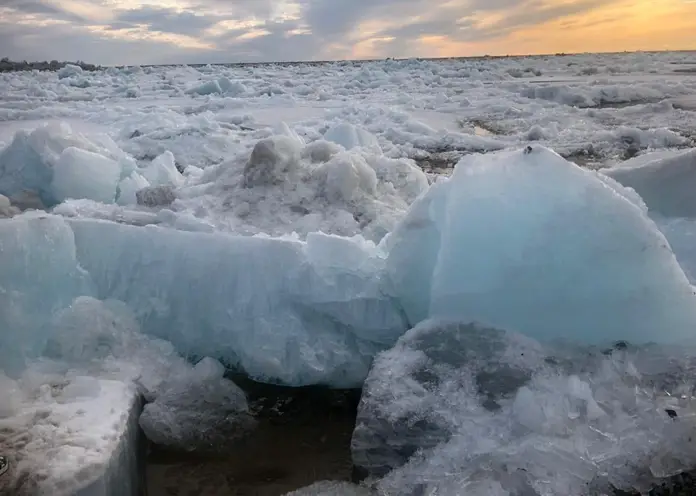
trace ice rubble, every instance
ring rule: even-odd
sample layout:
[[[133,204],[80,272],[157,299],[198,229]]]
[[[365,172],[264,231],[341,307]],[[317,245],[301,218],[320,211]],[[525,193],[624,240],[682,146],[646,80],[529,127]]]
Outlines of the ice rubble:
[[[135,160],[119,148],[108,136],[94,133],[87,136],[73,131],[66,122],[40,127],[30,132],[19,130],[10,145],[0,152],[0,193],[12,199],[30,193],[36,194],[44,206],[51,207],[68,199],[89,199],[104,203],[112,203],[116,201],[121,204],[135,203],[137,190],[150,186],[172,185],[177,186],[182,184],[183,178],[174,165],[173,155],[167,151],[145,167],[138,167]]]
[[[182,451],[212,449],[222,452],[256,425],[249,413],[245,393],[229,380],[224,378],[225,368],[220,362],[208,357],[197,363],[193,369],[164,381],[153,400],[145,406],[139,422],[149,440],[159,445],[175,447]]]
[[[372,148],[352,143],[350,151],[331,141],[317,140],[306,144],[287,128],[284,133],[265,138],[256,143],[251,153],[205,171],[196,184],[180,190],[181,206],[191,204],[186,199],[190,192],[194,196],[201,186],[212,196],[215,207],[211,208],[211,213],[228,230],[245,234],[265,233],[279,236],[293,231],[303,237],[312,232],[319,231],[347,236],[359,234],[374,241],[380,240],[404,214],[413,200],[429,187],[427,177],[411,160],[391,159],[375,152]]]
[[[696,198],[694,194],[696,190],[696,150],[690,150],[666,158],[659,156],[652,160],[648,157],[639,161],[629,161],[612,168],[601,171],[624,185],[633,189],[642,197],[651,212],[665,217],[696,217]]]
[[[542,495],[603,493],[611,488],[645,491],[658,480],[675,474],[696,464],[696,445],[691,441],[694,413],[691,384],[681,382],[691,376],[695,362],[694,349],[651,346],[635,348],[623,343],[612,350],[544,346],[522,335],[458,322],[428,320],[405,334],[393,349],[378,355],[365,385],[352,445],[354,463],[372,475],[382,477],[376,486],[383,494],[459,494]]]
[[[635,194],[608,178],[573,165],[547,149],[539,147],[518,151],[466,157],[458,164],[450,181],[436,184],[414,203],[405,219],[382,243],[388,252],[387,267],[393,289],[413,325],[430,317],[475,321],[495,327],[514,330],[541,339],[565,338],[592,343],[625,339],[635,342],[673,342],[693,338],[696,325],[696,296],[663,235],[638,204]]]
[[[244,395],[230,382],[220,376],[222,365],[208,358],[194,369],[175,352],[171,344],[147,337],[140,333],[136,318],[121,301],[95,299],[91,276],[78,265],[73,231],[62,217],[32,211],[0,222],[0,325],[0,388],[3,398],[0,414],[0,450],[10,458],[11,471],[0,479],[1,488],[18,495],[49,494],[59,496],[68,495],[139,494],[139,470],[134,466],[143,461],[137,450],[141,394],[155,403],[146,416],[147,432],[158,440],[170,440],[169,444],[177,444],[189,424],[204,433],[221,426],[232,432],[250,428]],[[206,438],[185,438],[190,450],[205,447]],[[194,397],[179,394],[173,403],[169,396],[178,386],[197,393]],[[178,432],[171,432],[171,419],[178,419]],[[198,408],[200,399],[207,400],[206,409]]]

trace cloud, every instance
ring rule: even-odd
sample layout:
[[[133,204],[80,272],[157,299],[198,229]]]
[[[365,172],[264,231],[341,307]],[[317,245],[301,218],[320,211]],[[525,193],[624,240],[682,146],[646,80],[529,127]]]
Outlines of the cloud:
[[[148,6],[144,6],[137,9],[123,11],[116,18],[112,24],[122,28],[138,25],[147,25],[150,30],[154,31],[165,32],[189,35],[198,35],[218,22],[218,18],[214,16],[198,15],[190,11],[179,11],[169,8],[160,8]]]
[[[103,64],[311,60],[335,58],[442,55],[445,44],[452,51],[461,50],[463,55],[490,53],[489,47],[514,53],[520,49],[513,41],[515,34],[562,20],[569,29],[591,29],[589,20],[593,11],[633,0],[142,0],[0,0],[0,55],[21,59],[83,59]],[[525,34],[526,39],[538,39],[541,47],[545,39],[550,53],[556,41],[539,32]],[[696,14],[696,5],[682,2],[682,6]],[[628,23],[637,7],[626,10]],[[650,7],[650,0],[634,0]],[[663,0],[671,5],[680,0]]]
[[[0,0],[0,8],[6,8],[18,12],[31,15],[43,15],[51,18],[80,23],[85,22],[85,18],[81,16],[63,9],[51,3],[40,0]]]

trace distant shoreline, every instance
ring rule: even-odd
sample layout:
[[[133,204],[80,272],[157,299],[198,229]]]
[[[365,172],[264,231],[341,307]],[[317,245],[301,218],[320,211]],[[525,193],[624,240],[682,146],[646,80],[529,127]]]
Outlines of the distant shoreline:
[[[102,66],[86,63],[81,61],[75,62],[44,61],[40,62],[14,61],[4,58],[0,61],[0,73],[7,72],[18,72],[35,70],[42,71],[56,71],[68,65],[80,66],[84,71],[94,71],[101,70],[111,67],[115,68],[138,67],[173,67],[186,66],[195,68],[199,67],[214,66],[240,67],[281,66],[285,67],[305,65],[316,66],[331,64],[357,64],[390,61],[405,61],[409,60],[424,61],[451,61],[474,60],[527,59],[554,57],[567,57],[587,55],[624,55],[637,53],[646,54],[677,53],[696,53],[696,49],[691,50],[666,50],[610,52],[595,52],[559,53],[516,55],[490,55],[451,57],[429,57],[362,59],[328,60],[271,61],[261,62],[226,62],[204,63],[166,63],[158,64],[106,65]]]
[[[47,61],[35,61],[31,62],[23,61],[13,61],[8,58],[4,58],[0,60],[0,73],[13,72],[23,72],[36,70],[45,72],[46,71],[52,72],[57,71],[69,65],[79,66],[83,71],[94,71],[102,69],[104,68],[102,67],[80,61],[74,62],[61,62],[54,60],[49,62]]]

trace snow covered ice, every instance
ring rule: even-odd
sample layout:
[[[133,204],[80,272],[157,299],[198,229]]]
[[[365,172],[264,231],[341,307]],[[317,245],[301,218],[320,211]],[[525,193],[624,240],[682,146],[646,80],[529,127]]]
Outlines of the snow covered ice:
[[[235,441],[254,428],[244,393],[224,376],[225,366],[259,380],[294,386],[360,387],[368,376],[354,447],[355,462],[374,476],[377,489],[395,495],[436,487],[442,493],[507,494],[522,486],[540,494],[582,494],[586,483],[645,488],[658,479],[695,466],[691,443],[674,441],[693,425],[688,391],[696,315],[692,284],[696,281],[695,214],[690,189],[696,128],[692,105],[696,81],[675,70],[693,65],[692,54],[646,53],[442,61],[412,60],[303,65],[113,68],[88,73],[70,65],[56,73],[0,73],[0,394],[0,425],[21,448],[4,483],[28,482],[52,495],[105,484],[93,494],[109,494],[110,482],[142,460],[120,458],[137,422],[152,441],[189,451]],[[305,490],[305,494],[368,493],[368,488],[327,482]],[[615,341],[627,341],[628,349],[602,354]],[[423,435],[394,427],[403,420]],[[679,421],[664,417],[665,408],[677,412]],[[80,473],[79,456],[93,461]],[[524,360],[507,352],[525,348]],[[51,453],[47,438],[61,440]],[[87,418],[91,429],[75,429]]]
[[[605,494],[612,488],[645,491],[661,479],[677,473],[696,462],[696,445],[692,441],[694,408],[691,383],[680,382],[693,372],[695,349],[685,350],[675,347],[617,347],[613,349],[546,346],[519,334],[459,322],[433,320],[424,322],[404,335],[393,349],[378,356],[365,384],[352,443],[353,461],[369,475],[381,478],[376,484],[380,494],[419,494],[516,495]]]

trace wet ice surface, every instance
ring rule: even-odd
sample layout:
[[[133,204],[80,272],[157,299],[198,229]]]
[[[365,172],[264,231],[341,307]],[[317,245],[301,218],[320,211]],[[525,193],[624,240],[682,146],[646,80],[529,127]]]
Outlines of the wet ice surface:
[[[197,372],[179,353],[203,356],[224,350],[225,365],[241,368],[257,378],[292,384],[328,383],[337,386],[359,386],[375,353],[390,347],[412,324],[380,276],[388,255],[378,243],[405,218],[414,200],[465,155],[540,144],[588,168],[608,168],[631,158],[630,170],[607,173],[642,196],[649,214],[665,234],[690,282],[696,280],[691,191],[695,132],[693,52],[439,61],[395,61],[309,65],[114,68],[92,73],[12,73],[0,75],[0,220],[13,228],[0,244],[10,263],[0,267],[0,323],[19,332],[0,335],[4,390],[13,391],[13,408],[0,412],[0,442],[14,437],[18,427],[30,433],[22,478],[69,491],[101,473],[117,447],[118,425],[95,422],[95,432],[109,432],[92,444],[89,431],[71,428],[82,406],[97,418],[110,400],[105,386],[98,395],[81,376],[144,393],[149,403],[140,423],[151,438],[167,446],[194,452],[229,443],[232,453],[222,461],[194,463],[188,457],[154,471],[154,480],[165,481],[207,480],[219,494],[278,494],[321,479],[348,479],[351,420],[316,419],[312,426],[251,426],[256,407],[206,359]],[[529,460],[525,469],[537,479],[490,477],[490,463],[463,457],[459,425],[436,423],[447,435],[384,479],[379,487],[391,495],[414,490],[413,477],[426,471],[428,484],[446,491],[466,484],[471,494],[504,494],[509,487],[568,488],[606,469],[603,460],[577,464],[578,445],[591,442],[594,456],[607,455],[598,433],[633,432],[656,441],[641,451],[630,446],[607,457],[619,461],[630,451],[646,454],[635,468],[619,474],[625,487],[642,487],[692,464],[688,443],[659,448],[687,423],[665,424],[662,405],[653,417],[645,413],[665,399],[662,389],[632,396],[625,391],[634,376],[607,378],[603,370],[572,373],[556,370],[561,378],[542,377],[531,385],[531,395],[555,408],[559,395],[572,406],[554,426],[582,424],[564,458],[580,471],[561,481],[536,471],[557,448],[538,440],[560,435],[522,421],[532,440],[514,453],[479,436],[491,462]],[[77,450],[95,463],[80,471],[74,457],[57,457],[66,463],[47,475],[42,435],[66,440],[59,448]],[[363,488],[322,483],[299,494],[362,494]],[[585,419],[590,395],[609,413],[605,420]],[[488,434],[501,433],[500,413],[479,417]],[[41,354],[61,365],[48,376],[36,375]],[[22,210],[53,207],[54,216],[19,215]],[[247,321],[255,323],[252,335],[228,332]],[[258,462],[269,455],[285,462],[281,469]],[[140,329],[173,342],[175,346],[139,336]],[[324,434],[336,432],[334,446],[322,452]],[[459,388],[451,396],[469,405],[469,390]],[[286,435],[297,442],[274,447],[272,439]],[[307,460],[297,456],[297,444],[309,443]],[[56,383],[71,393],[68,412]],[[50,410],[48,417],[25,415],[38,407]],[[234,308],[214,296],[235,294]],[[441,403],[441,413],[457,413],[459,407]],[[132,308],[126,312],[117,303],[100,301],[116,297]],[[261,239],[238,242],[234,236],[261,235]],[[440,284],[448,295],[463,289]],[[33,374],[31,384],[22,383],[23,374]],[[237,448],[254,439],[249,452]],[[629,192],[623,193],[630,202],[641,203]],[[283,311],[259,318],[269,308]],[[607,407],[617,392],[620,404]],[[596,316],[608,325],[614,317]],[[413,441],[405,434],[395,444]],[[651,452],[668,458],[648,459]]]

